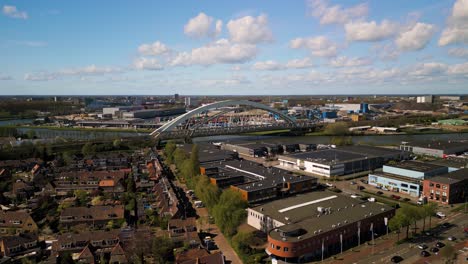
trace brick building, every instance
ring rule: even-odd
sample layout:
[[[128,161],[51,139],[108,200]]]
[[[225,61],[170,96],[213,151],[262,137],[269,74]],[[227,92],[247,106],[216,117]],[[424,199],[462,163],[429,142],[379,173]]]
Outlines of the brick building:
[[[468,168],[457,170],[443,175],[437,176],[424,180],[423,187],[423,196],[427,198],[429,202],[430,201],[438,202],[444,204],[451,204],[456,203],[465,202],[468,196]]]

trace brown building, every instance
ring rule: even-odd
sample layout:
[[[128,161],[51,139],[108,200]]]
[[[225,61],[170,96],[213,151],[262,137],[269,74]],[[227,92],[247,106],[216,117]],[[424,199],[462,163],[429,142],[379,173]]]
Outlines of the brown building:
[[[12,235],[26,233],[36,233],[38,230],[38,226],[29,214],[25,212],[15,211],[9,211],[3,212],[3,210],[0,214],[0,235]]]
[[[115,206],[102,206],[80,207],[73,207],[65,208],[61,213],[59,221],[61,225],[68,227],[80,224],[85,224],[91,227],[98,228],[102,228],[106,226],[109,221],[119,222],[124,220],[124,205],[117,205]]]
[[[430,201],[438,202],[444,204],[451,204],[456,203],[465,202],[468,197],[468,168],[457,170],[446,174],[429,178],[424,180],[423,185],[423,196],[427,198],[429,202]]]
[[[185,219],[173,219],[169,220],[168,226],[169,236],[176,247],[181,247],[187,245],[192,248],[200,247],[201,243],[200,238],[199,238],[196,226],[196,219],[193,217]]]
[[[13,257],[25,254],[34,252],[39,250],[38,242],[38,238],[36,234],[20,234],[22,235],[0,237],[0,256]]]
[[[178,264],[224,264],[225,262],[224,256],[223,256],[222,252],[217,252],[213,254],[211,254],[205,249],[188,249],[190,250],[185,250],[182,252],[176,254],[176,259],[175,263]]]
[[[327,191],[315,191],[309,193],[271,202],[248,209],[248,224],[255,228],[264,232],[268,235],[267,253],[271,256],[289,263],[294,263],[321,260],[322,254],[325,258],[341,252],[341,247],[345,250],[371,240],[373,233],[384,234],[386,230],[386,222],[395,214],[395,209],[386,205],[366,201]]]
[[[119,230],[102,231],[98,230],[99,231],[91,231],[80,233],[66,233],[58,235],[56,240],[52,244],[52,250],[53,254],[59,254],[64,252],[68,252],[75,253],[80,252],[89,244],[96,248],[112,248],[117,245],[120,240],[120,235]]]

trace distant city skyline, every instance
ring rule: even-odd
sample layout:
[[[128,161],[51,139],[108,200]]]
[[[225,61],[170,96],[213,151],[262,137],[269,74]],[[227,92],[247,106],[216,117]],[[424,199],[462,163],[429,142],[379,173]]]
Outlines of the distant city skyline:
[[[356,95],[391,94],[468,94],[468,0],[362,1],[315,0],[299,1],[210,1],[117,1],[112,3],[97,1],[8,1],[2,1],[0,19],[0,95],[168,95],[176,93],[190,95],[328,95],[352,94]]]

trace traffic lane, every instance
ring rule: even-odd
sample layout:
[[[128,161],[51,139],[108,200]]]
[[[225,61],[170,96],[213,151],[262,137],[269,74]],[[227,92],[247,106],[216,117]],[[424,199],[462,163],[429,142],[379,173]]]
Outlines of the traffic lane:
[[[421,259],[428,259],[431,257],[421,257],[420,254],[422,250],[416,246],[424,242],[428,247],[427,251],[432,255],[435,253],[430,252],[430,248],[434,247],[436,242],[440,241],[445,244],[452,243],[446,239],[450,236],[455,236],[459,240],[465,239],[463,234],[461,235],[462,230],[463,226],[468,224],[468,215],[461,213],[456,213],[446,218],[438,223],[450,222],[449,221],[454,223],[450,228],[444,228],[442,227],[434,230],[439,233],[435,236],[425,236],[419,237],[410,243],[405,243],[395,246],[391,252],[386,252],[384,257],[378,256],[373,258],[371,257],[359,263],[388,263],[392,257],[396,255],[401,256],[404,260],[400,263],[413,263]]]

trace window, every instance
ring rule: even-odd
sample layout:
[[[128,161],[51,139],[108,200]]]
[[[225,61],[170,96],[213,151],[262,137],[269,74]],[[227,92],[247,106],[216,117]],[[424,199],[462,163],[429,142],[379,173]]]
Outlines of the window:
[[[442,188],[445,190],[448,188],[447,185],[443,185]]]
[[[416,190],[417,188],[417,186],[413,185],[411,185],[410,188]]]
[[[431,187],[435,186],[434,185],[434,183],[430,182],[429,185]]]
[[[440,188],[440,184],[436,184],[436,188]]]
[[[280,250],[281,248],[281,246],[276,246],[276,250]]]
[[[274,249],[275,247],[275,246],[272,242],[271,244],[271,248]]]
[[[401,182],[401,187],[403,187],[407,188],[408,186],[408,184],[402,183]]]
[[[284,247],[284,252],[288,252],[289,248],[288,250],[288,247]]]

